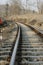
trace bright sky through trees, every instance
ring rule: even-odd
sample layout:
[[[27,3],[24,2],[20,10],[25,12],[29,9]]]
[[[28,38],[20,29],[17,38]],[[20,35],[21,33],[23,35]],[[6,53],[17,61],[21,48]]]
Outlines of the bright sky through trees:
[[[36,0],[29,0],[29,3],[31,5],[30,7],[30,9],[34,9],[35,10],[36,9],[37,10]],[[0,4],[6,4],[8,2],[8,0],[0,0]],[[21,0],[22,1],[22,4],[24,7],[26,7],[26,0]],[[28,4],[27,4],[27,8],[28,8]],[[35,4],[33,5],[33,4]],[[28,1],[28,0],[27,0]],[[32,4],[32,5],[31,4]]]
[[[0,0],[0,4],[4,4],[9,0]]]
[[[30,9],[37,10],[35,11],[39,10],[37,8],[37,0],[27,0],[28,1],[30,2],[28,3],[27,2],[27,7],[28,9],[30,6]],[[9,0],[0,0],[0,4],[6,4],[8,1]],[[22,1],[22,4],[25,8],[26,6],[26,0],[24,0],[20,0]],[[29,6],[28,8],[28,4],[29,4]],[[43,0],[40,0],[42,1],[43,1]]]

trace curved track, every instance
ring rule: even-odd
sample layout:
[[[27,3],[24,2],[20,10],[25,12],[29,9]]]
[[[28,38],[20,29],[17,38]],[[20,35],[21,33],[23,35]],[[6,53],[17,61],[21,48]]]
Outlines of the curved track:
[[[22,24],[19,24],[21,28],[21,37],[20,41],[17,52],[16,61],[15,65],[43,65],[43,37],[42,37],[36,33],[29,27],[26,26]]]
[[[0,37],[0,65],[39,65],[43,65],[43,37],[42,37],[37,33],[33,30],[32,29],[29,25],[29,27],[23,24],[19,23],[18,22],[18,27],[17,24],[13,23],[11,23],[13,24],[9,23],[10,26],[6,27],[1,29],[0,35],[3,35],[1,36]],[[3,63],[4,64],[2,64],[2,63]]]

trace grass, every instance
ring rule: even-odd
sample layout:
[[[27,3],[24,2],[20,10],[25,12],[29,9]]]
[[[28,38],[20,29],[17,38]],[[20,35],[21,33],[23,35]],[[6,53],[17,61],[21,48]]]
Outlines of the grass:
[[[32,13],[27,13],[29,14],[19,15],[14,15],[10,17],[11,19],[15,21],[24,23],[33,25],[34,26],[40,29],[41,30],[43,30],[43,15],[42,14]]]

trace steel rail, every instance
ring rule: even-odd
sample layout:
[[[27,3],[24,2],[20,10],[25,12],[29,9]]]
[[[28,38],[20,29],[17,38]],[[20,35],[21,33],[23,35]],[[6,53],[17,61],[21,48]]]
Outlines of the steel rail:
[[[43,38],[43,32],[42,32],[38,29],[31,25],[24,24],[27,26],[28,26],[33,30],[39,35]]]
[[[42,32],[36,28],[31,25],[29,25],[29,27],[42,37],[43,37],[43,32]]]
[[[20,36],[20,26],[19,29],[17,37],[14,48],[12,55],[11,60],[9,65],[15,65],[15,62],[17,50],[19,42]]]
[[[43,32],[40,31],[40,30],[29,24],[30,25],[22,23],[23,24],[29,27],[39,35],[43,38]]]

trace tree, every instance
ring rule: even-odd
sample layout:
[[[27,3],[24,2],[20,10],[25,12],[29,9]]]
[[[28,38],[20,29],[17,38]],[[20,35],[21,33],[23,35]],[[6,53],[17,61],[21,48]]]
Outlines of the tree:
[[[41,15],[43,12],[43,2],[41,2]]]
[[[22,10],[22,8],[21,1],[19,0],[11,0],[11,7],[10,5],[12,13],[13,14],[20,14]]]
[[[41,0],[37,0],[37,6],[39,13],[41,13],[42,15],[43,9],[43,2]]]
[[[9,4],[6,4],[6,18],[8,15],[8,10]]]

